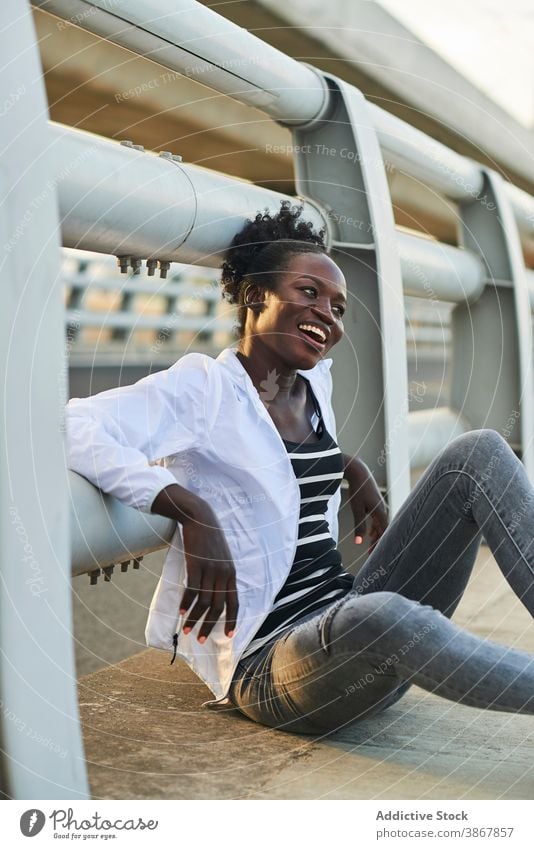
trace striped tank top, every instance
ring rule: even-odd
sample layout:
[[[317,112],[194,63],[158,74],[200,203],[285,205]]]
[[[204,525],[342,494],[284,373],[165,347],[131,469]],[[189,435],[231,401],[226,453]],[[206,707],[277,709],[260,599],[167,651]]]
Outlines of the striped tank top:
[[[318,440],[311,443],[299,443],[283,440],[300,488],[300,509],[297,546],[294,561],[288,577],[278,593],[266,618],[240,657],[246,657],[256,652],[269,641],[286,630],[302,616],[322,607],[330,601],[336,601],[352,589],[354,577],[343,570],[341,556],[330,533],[325,514],[329,500],[339,487],[343,476],[343,464],[341,452],[336,442],[326,429],[319,406],[308,381],[305,377],[319,423],[316,433]]]

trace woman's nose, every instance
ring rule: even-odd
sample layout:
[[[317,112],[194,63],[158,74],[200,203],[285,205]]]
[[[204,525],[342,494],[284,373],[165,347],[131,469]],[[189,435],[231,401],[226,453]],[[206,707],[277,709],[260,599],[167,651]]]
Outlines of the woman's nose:
[[[328,302],[322,302],[316,301],[312,306],[312,310],[322,318],[325,322],[330,324],[334,323],[334,317],[331,306]]]

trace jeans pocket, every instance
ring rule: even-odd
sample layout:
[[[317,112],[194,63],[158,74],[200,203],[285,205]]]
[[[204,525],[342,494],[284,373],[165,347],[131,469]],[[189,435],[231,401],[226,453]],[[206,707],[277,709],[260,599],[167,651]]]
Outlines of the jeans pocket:
[[[350,590],[347,594],[340,599],[330,605],[319,619],[317,624],[319,633],[319,639],[322,650],[328,656],[330,656],[330,632],[333,619],[338,610],[342,607],[349,597],[360,595],[356,590]]]

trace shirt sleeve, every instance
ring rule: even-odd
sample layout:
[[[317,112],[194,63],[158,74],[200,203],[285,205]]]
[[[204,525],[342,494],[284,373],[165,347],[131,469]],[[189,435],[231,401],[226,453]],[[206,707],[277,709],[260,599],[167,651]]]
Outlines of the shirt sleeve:
[[[149,465],[156,460],[204,444],[206,424],[205,407],[208,363],[212,358],[199,354],[188,354],[167,370],[150,375],[130,386],[111,389],[85,399],[73,398],[67,405],[65,415],[67,467],[80,474],[104,492],[112,495],[129,506],[150,514],[153,501],[161,490],[177,481],[172,473],[161,465]]]

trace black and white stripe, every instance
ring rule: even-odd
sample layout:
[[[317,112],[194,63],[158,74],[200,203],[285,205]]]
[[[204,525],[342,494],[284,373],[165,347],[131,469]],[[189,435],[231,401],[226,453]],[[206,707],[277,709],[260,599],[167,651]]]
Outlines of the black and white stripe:
[[[300,490],[300,510],[298,538],[294,562],[285,583],[275,598],[271,611],[242,654],[243,658],[255,652],[302,616],[325,605],[329,600],[335,601],[352,589],[354,577],[343,571],[341,557],[329,530],[325,515],[329,500],[339,487],[343,476],[343,463],[341,451],[333,438],[326,429],[317,403],[314,397],[316,412],[319,418],[318,440],[310,443],[295,443],[284,440]]]

